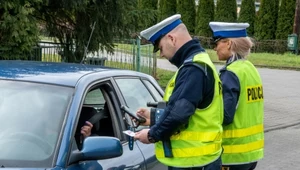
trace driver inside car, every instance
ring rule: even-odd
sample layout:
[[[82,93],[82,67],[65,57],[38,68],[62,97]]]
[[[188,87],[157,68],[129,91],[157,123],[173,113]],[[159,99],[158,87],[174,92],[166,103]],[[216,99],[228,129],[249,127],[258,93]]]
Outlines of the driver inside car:
[[[91,136],[93,136],[92,132],[93,124],[91,122],[87,121],[86,120],[83,126],[78,125],[75,136],[76,143],[79,150],[83,149],[82,148],[82,145],[85,138]]]
[[[99,114],[96,109],[92,107],[89,107],[83,106],[81,112],[77,126],[76,132],[75,134],[75,138],[78,149],[81,150],[84,139],[89,136],[98,136],[97,133],[96,133],[99,128],[99,123],[100,122],[96,121],[92,123],[89,121],[93,121],[94,120],[90,120],[97,114],[97,115]]]
[[[81,132],[80,130],[81,136],[82,134],[84,138],[89,137],[87,136],[91,136],[91,132],[93,127],[93,124],[88,121],[86,121],[84,126],[81,127]]]

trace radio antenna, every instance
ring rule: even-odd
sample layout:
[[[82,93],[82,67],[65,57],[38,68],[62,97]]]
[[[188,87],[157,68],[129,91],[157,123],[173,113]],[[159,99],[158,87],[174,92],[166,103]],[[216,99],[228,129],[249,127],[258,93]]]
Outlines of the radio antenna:
[[[81,60],[80,64],[82,64],[86,57],[89,44],[93,33],[95,28],[96,20],[93,24],[91,32],[89,38],[87,45],[86,44],[85,48],[82,60]]]

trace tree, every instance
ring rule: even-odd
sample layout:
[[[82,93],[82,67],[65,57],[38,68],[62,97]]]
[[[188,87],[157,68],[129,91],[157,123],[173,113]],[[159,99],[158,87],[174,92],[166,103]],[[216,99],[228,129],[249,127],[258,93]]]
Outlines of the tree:
[[[63,0],[59,1],[55,0],[49,0],[48,3],[43,4],[42,8],[36,16],[45,21],[47,30],[51,36],[57,37],[61,43],[65,44],[66,47],[64,52],[65,56],[65,61],[72,62],[80,62],[84,56],[85,48],[87,46],[92,30],[94,22],[95,26],[87,51],[92,52],[100,50],[105,50],[109,52],[113,52],[113,42],[114,38],[127,36],[131,33],[132,29],[136,29],[136,16],[140,15],[136,9],[136,0],[128,0],[124,1],[114,0],[101,1],[87,0],[82,0],[78,1],[72,0]],[[71,52],[75,47],[75,53]]]
[[[254,27],[256,15],[255,2],[254,0],[243,0],[241,6],[240,14],[238,20],[240,22],[246,22],[250,24],[249,28],[247,30],[248,35],[253,36],[254,34]]]
[[[296,0],[281,0],[279,12],[278,17],[277,27],[276,34],[276,39],[287,39],[288,35],[289,33],[290,35],[293,31],[293,27],[295,12],[295,6]]]
[[[139,6],[140,12],[141,12],[145,15],[140,15],[139,20],[139,21],[141,24],[141,28],[144,29],[156,24],[157,22],[158,10],[157,5],[158,7],[158,0],[139,0]]]
[[[214,0],[201,0],[198,5],[197,11],[196,22],[196,27],[195,34],[198,35],[203,36],[210,37],[212,36],[212,32],[209,26],[209,23],[210,21],[214,21]]]
[[[160,21],[166,18],[175,14],[176,14],[176,4],[177,0],[159,0],[159,19]]]
[[[259,40],[271,40],[275,39],[275,35],[277,23],[278,12],[279,0],[261,0],[261,3],[259,12],[256,24],[255,25],[255,37]]]
[[[217,3],[215,17],[215,21],[228,22],[236,22],[237,20],[237,5],[236,0],[218,0]]]
[[[137,22],[137,18],[154,18],[154,14],[145,12],[137,8],[138,0],[128,0],[124,1],[116,0],[107,0],[103,1],[99,0],[19,0],[2,1],[0,3],[0,49],[6,51],[1,53],[9,54],[7,51],[18,53],[22,57],[24,52],[30,52],[32,47],[37,44],[40,27],[44,29],[47,34],[58,39],[59,42],[63,44],[64,48],[63,55],[64,60],[70,62],[80,62],[85,55],[85,51],[92,52],[100,50],[105,50],[109,52],[113,52],[113,40],[116,38],[129,37],[134,31],[140,31]],[[17,55],[13,54],[15,59]]]
[[[37,19],[31,15],[38,9],[40,4],[40,0],[32,0],[31,3],[25,1],[13,0],[8,1],[1,1],[0,6],[0,47],[1,59],[8,59],[10,55],[15,58],[24,59],[30,56],[26,54],[31,52],[33,46],[37,45],[38,38],[38,34]]]
[[[182,21],[184,22],[188,29],[191,34],[194,34],[195,26],[195,20],[196,10],[195,0],[177,0],[177,6],[176,8],[178,13],[182,15]]]

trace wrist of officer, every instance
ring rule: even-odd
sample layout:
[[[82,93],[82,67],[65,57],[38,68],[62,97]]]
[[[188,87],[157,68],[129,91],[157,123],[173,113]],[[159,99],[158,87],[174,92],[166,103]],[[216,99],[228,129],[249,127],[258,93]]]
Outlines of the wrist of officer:
[[[149,129],[147,136],[148,140],[150,143],[153,143],[158,142],[150,135],[150,131]]]
[[[151,109],[150,116],[150,127],[154,125],[155,125],[156,121],[156,114],[154,110],[154,113]]]

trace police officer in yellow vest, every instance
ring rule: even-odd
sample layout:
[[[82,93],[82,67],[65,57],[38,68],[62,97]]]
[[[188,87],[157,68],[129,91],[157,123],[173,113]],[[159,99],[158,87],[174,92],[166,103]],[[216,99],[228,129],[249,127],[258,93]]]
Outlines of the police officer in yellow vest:
[[[198,40],[192,39],[185,25],[182,23],[180,14],[176,14],[141,32],[140,35],[154,44],[154,52],[160,50],[160,56],[166,58],[173,64],[178,67],[178,70],[168,84],[165,91],[164,99],[167,103],[164,112],[150,129],[145,129],[136,133],[135,139],[139,140],[144,143],[155,143],[155,151],[157,159],[164,164],[168,166],[170,170],[190,169],[197,170],[217,170],[221,169],[221,162],[220,158],[222,151],[221,142],[223,114],[223,105],[220,79],[216,70],[208,55],[201,46]],[[167,156],[163,143],[168,140],[171,142],[169,148],[173,156]],[[141,109],[136,113],[149,119],[150,115],[149,110],[145,109]]]
[[[264,149],[264,129],[263,125],[264,111],[264,101],[262,81],[259,73],[252,63],[246,59],[253,44],[250,38],[247,37],[246,28],[250,25],[247,23],[236,23],[210,22],[210,26],[213,32],[213,37],[216,44],[215,50],[217,53],[219,60],[225,60],[226,64],[220,71],[220,78],[222,82],[223,91],[224,109],[223,136],[223,145],[224,151],[222,155],[222,159],[223,169],[230,170],[251,170],[255,169],[258,160],[263,159]]]

